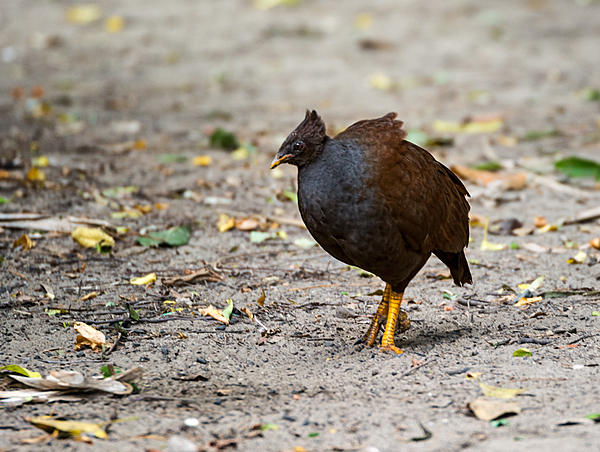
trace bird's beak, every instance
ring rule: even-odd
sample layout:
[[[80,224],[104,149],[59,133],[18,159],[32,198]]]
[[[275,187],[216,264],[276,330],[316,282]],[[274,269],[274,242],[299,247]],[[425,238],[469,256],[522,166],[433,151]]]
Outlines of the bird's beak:
[[[273,169],[286,161],[292,157],[292,155],[290,154],[286,154],[280,157],[278,153],[271,163],[270,168],[271,169]]]

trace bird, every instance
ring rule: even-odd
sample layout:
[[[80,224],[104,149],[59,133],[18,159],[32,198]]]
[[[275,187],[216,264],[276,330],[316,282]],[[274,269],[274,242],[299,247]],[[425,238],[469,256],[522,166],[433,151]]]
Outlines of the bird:
[[[297,167],[297,196],[300,215],[310,234],[325,251],[343,263],[360,268],[377,276],[385,283],[382,299],[365,334],[358,342],[370,347],[376,344],[381,327],[385,323],[379,350],[400,354],[404,351],[394,344],[395,331],[405,331],[411,326],[407,314],[400,307],[406,287],[434,253],[447,267],[456,285],[472,284],[472,277],[464,251],[469,241],[468,192],[459,177],[426,150],[407,140],[402,121],[396,119],[397,113],[392,112],[378,118],[358,121],[333,137],[327,136],[325,124],[317,112],[307,110],[304,120],[285,139],[271,163],[271,170],[284,162]]]

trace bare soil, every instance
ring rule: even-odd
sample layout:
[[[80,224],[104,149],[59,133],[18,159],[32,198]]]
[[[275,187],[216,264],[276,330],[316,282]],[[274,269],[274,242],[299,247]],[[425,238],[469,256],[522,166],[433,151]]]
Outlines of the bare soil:
[[[139,366],[146,371],[138,394],[122,397],[104,395],[80,401],[0,407],[0,450],[167,450],[168,439],[178,435],[207,450],[234,446],[243,451],[511,450],[596,450],[600,441],[600,426],[589,423],[560,424],[600,411],[598,385],[600,332],[598,312],[598,252],[589,248],[583,265],[566,262],[600,232],[594,221],[527,236],[490,235],[487,240],[512,246],[500,251],[481,250],[483,230],[474,226],[469,250],[474,286],[454,288],[442,263],[433,257],[405,292],[412,328],[395,341],[406,352],[397,356],[355,346],[376,307],[383,283],[335,261],[318,247],[304,249],[293,242],[310,235],[298,225],[297,205],[282,193],[295,190],[295,169],[288,166],[273,174],[268,166],[281,141],[311,107],[317,109],[333,132],[359,119],[397,111],[408,129],[454,138],[453,145],[430,147],[441,162],[468,166],[488,160],[502,161],[506,172],[526,172],[528,185],[517,191],[481,187],[467,180],[473,212],[494,221],[515,218],[532,227],[534,216],[544,216],[551,225],[600,204],[600,195],[588,181],[566,180],[552,169],[553,160],[570,155],[593,158],[600,156],[599,102],[585,99],[582,90],[600,87],[598,49],[600,5],[597,1],[518,1],[340,2],[301,1],[298,5],[259,10],[248,0],[210,2],[138,0],[99,2],[104,18],[87,25],[70,24],[64,16],[70,1],[11,0],[0,5],[0,165],[12,176],[0,178],[1,213],[33,212],[100,219],[128,228],[109,255],[82,248],[67,234],[0,228],[0,364],[18,364],[45,374],[52,370],[69,369],[95,375],[107,363],[126,369]],[[108,427],[108,439],[89,445],[68,439],[27,446],[20,441],[42,434],[24,419],[48,414],[96,422],[124,419]],[[514,400],[522,410],[501,427],[473,417],[466,405],[483,394],[478,383],[526,390]],[[97,326],[114,343],[120,318],[123,335],[110,355],[73,349],[75,319]],[[239,218],[254,216],[288,235],[253,244],[246,230],[218,231],[219,213]],[[193,231],[189,244],[180,247],[142,248],[135,243],[138,232],[188,224]],[[433,121],[501,116],[504,126],[492,134],[443,134],[432,130]],[[221,126],[258,150],[242,161],[208,143],[208,133]],[[541,277],[541,301],[517,308],[504,289]],[[197,313],[209,303],[224,309],[227,299],[254,312],[258,323],[236,310],[228,327]],[[167,288],[166,278],[209,267],[223,279]],[[17,179],[30,169],[32,157],[47,156],[46,183],[36,184]],[[170,205],[135,218],[114,219],[111,212],[159,203]],[[116,199],[101,196],[103,189],[135,185],[139,191]],[[377,90],[368,79],[378,72],[396,82],[392,90]],[[128,279],[156,271],[159,280],[149,287],[130,285]],[[125,18],[124,29],[108,34],[103,20],[110,15]],[[37,244],[29,251],[12,245],[25,231]],[[210,154],[213,163],[205,167],[192,166],[193,157]],[[535,140],[518,140],[530,131],[558,131]],[[130,149],[126,142],[145,139],[147,149]],[[136,309],[142,320],[128,320],[127,302]],[[533,356],[518,358],[512,352],[526,346]],[[163,153],[186,157],[165,163]],[[94,290],[100,295],[85,302],[80,298]],[[198,426],[185,426],[187,418],[197,418]],[[15,387],[3,378],[0,389]],[[554,252],[533,250],[532,243]],[[264,289],[264,308],[257,304]]]

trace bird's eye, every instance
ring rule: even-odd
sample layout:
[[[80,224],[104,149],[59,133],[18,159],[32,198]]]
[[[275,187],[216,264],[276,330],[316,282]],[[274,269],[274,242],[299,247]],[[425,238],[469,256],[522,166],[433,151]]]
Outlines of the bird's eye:
[[[304,143],[301,141],[296,141],[293,145],[293,150],[297,152],[301,151],[304,147]]]

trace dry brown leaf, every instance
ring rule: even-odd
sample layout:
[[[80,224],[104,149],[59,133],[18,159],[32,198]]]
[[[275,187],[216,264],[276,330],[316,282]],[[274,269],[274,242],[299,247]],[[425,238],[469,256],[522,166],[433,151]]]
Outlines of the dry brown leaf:
[[[100,331],[89,325],[83,322],[75,322],[73,325],[75,330],[80,334],[76,337],[75,351],[86,345],[95,350],[98,348],[102,349],[102,346],[106,344],[106,338],[104,334]]]
[[[600,237],[597,237],[590,240],[589,243],[590,246],[596,249],[600,249]]]
[[[546,226],[547,222],[546,218],[542,216],[535,216],[534,219],[534,226],[537,228],[541,228],[545,226]]]
[[[468,404],[468,408],[474,413],[477,418],[487,421],[490,421],[505,415],[520,414],[520,407],[515,402],[508,402],[478,398]]]
[[[240,311],[246,314],[250,320],[253,320],[254,318],[254,316],[250,309],[246,307],[242,307],[241,309],[240,307]]]
[[[80,298],[80,301],[86,301],[94,298],[98,296],[100,292],[94,291],[85,295]]]
[[[262,290],[262,293],[257,300],[258,305],[262,307],[264,307],[264,303],[266,298],[266,295],[264,289],[260,289]]]

